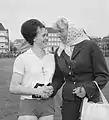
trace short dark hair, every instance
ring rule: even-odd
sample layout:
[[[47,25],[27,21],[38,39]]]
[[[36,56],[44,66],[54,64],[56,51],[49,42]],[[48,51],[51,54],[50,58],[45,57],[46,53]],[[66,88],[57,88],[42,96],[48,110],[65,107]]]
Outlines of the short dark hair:
[[[45,27],[39,20],[35,19],[31,19],[26,21],[22,24],[21,29],[21,33],[22,35],[30,45],[33,45],[34,41],[33,42],[34,39],[37,35],[37,31],[38,27],[41,28],[45,28]]]

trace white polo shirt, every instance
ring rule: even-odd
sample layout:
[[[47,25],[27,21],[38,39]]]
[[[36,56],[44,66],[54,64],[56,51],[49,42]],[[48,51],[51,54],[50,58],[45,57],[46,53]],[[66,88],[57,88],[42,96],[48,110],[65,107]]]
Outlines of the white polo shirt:
[[[35,83],[45,84],[45,85],[49,83],[50,82],[52,82],[52,78],[55,70],[55,64],[54,55],[50,53],[46,54],[42,59],[39,59],[30,48],[30,49],[26,51],[26,52],[22,54],[17,57],[14,63],[13,70],[13,72],[15,72],[23,75],[24,76],[22,81],[22,85],[26,87],[28,87],[35,88],[33,87],[37,84]],[[28,95],[21,95],[21,99],[32,99],[32,96]]]

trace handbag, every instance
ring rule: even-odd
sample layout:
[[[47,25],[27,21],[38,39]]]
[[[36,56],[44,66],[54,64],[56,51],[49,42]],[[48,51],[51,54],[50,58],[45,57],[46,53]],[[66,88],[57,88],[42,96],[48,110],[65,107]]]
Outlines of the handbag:
[[[100,95],[102,102],[95,103],[91,101],[88,102],[88,98],[85,97],[83,100],[82,108],[81,112],[81,116],[80,119],[83,120],[109,120],[109,104],[104,95],[103,94],[103,93],[99,87],[96,81],[93,82],[96,84],[96,85],[100,93]]]

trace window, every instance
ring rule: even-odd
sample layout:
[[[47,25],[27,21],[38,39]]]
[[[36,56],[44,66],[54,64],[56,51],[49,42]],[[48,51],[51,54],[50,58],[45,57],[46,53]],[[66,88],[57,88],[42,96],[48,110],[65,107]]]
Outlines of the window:
[[[61,41],[59,37],[58,40],[59,41]]]
[[[0,42],[8,42],[8,40],[4,37],[0,37]]]
[[[4,43],[0,43],[0,48],[9,48],[7,47],[9,46]]]
[[[49,38],[48,40],[50,43],[51,39],[51,38]]]
[[[3,31],[0,31],[0,36],[4,36],[5,35]]]
[[[48,34],[49,38],[51,35],[49,32]]]
[[[8,36],[8,35],[7,31],[0,31],[0,36]]]
[[[48,42],[49,41],[52,39],[48,38]]]
[[[57,33],[55,33],[55,37],[57,37]]]
[[[57,41],[55,37],[54,40],[55,41]]]

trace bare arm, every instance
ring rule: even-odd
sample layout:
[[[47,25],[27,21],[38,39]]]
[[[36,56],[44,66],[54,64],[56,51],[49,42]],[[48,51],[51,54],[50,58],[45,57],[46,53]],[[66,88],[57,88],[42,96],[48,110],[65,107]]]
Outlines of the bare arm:
[[[14,64],[13,69],[13,73],[12,78],[10,84],[10,89],[9,87],[10,92],[15,94],[22,95],[37,95],[46,96],[45,92],[46,93],[49,92],[49,90],[50,92],[49,87],[43,86],[39,88],[36,88],[26,87],[22,84],[23,78],[25,74],[25,63],[22,58],[22,56],[18,56],[15,61]]]
[[[10,89],[9,87],[10,92],[15,94],[22,95],[27,95],[40,94],[41,90],[40,92],[40,88],[36,88],[24,87],[22,84],[23,75],[22,75],[18,73],[13,73],[12,78],[10,84]]]

